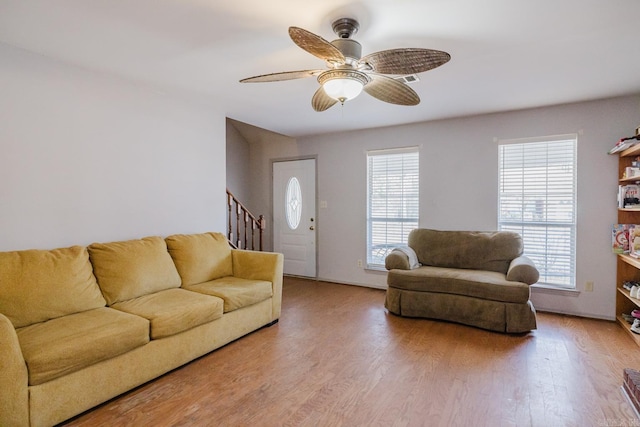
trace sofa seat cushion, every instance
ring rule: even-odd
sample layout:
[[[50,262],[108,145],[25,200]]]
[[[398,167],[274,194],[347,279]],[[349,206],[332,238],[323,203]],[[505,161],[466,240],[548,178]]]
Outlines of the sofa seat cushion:
[[[228,240],[223,234],[210,232],[198,234],[181,234],[169,236],[165,239],[167,247],[182,280],[183,287],[233,275],[232,255]]]
[[[0,312],[9,318],[15,328],[23,327],[67,315],[106,306],[106,302],[101,293],[93,273],[86,248],[79,246],[50,250],[30,250],[7,252],[0,252]]]
[[[150,335],[153,340],[173,335],[222,317],[223,313],[223,301],[219,298],[208,296],[182,289],[169,289],[155,293],[146,295],[130,300],[114,304],[112,308],[140,316],[150,321]]]
[[[208,295],[216,296],[224,300],[224,312],[229,312],[244,307],[252,305],[271,298],[273,294],[271,281],[244,279],[236,277],[230,276],[198,284],[185,287],[187,289],[196,292]]]
[[[450,268],[425,266],[412,270],[391,270],[388,274],[388,286],[404,290],[453,294],[509,303],[526,303],[529,299],[530,293],[529,286],[523,283],[507,281],[505,274],[491,271],[477,270],[470,270]]]
[[[109,305],[167,289],[180,287],[181,280],[163,239],[157,236],[134,240],[105,243],[92,243],[88,248],[91,261],[98,284]]]
[[[17,334],[28,369],[30,386],[40,384],[125,353],[149,342],[149,322],[143,318],[104,307],[53,319],[18,329]]]

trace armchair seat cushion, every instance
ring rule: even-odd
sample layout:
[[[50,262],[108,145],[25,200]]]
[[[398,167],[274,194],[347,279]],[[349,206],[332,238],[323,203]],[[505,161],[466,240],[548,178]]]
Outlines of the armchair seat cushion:
[[[529,300],[530,292],[529,286],[524,283],[507,281],[505,274],[486,270],[470,270],[427,266],[412,270],[393,270],[388,273],[388,285],[394,288],[411,291],[418,291],[459,295],[509,303],[525,303]]]
[[[153,340],[173,335],[220,318],[223,314],[223,301],[219,298],[208,296],[182,289],[169,289],[155,293],[146,295],[126,301],[114,304],[112,308],[148,319],[150,323],[150,335]]]
[[[104,307],[68,315],[22,328],[16,330],[25,361],[28,367],[29,385],[37,385],[125,353],[149,342],[149,322],[143,318]]]
[[[245,279],[237,277],[230,276],[186,287],[188,290],[204,294],[218,297],[224,299],[224,313],[229,312],[264,301],[272,297],[273,293],[272,283],[268,281],[260,280]]]

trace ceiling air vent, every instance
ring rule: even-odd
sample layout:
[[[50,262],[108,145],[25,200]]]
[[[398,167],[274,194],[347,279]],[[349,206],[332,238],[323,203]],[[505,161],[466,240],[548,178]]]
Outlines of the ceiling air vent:
[[[412,74],[408,75],[395,77],[395,79],[407,84],[409,84],[414,83],[419,81],[419,77],[415,74]]]

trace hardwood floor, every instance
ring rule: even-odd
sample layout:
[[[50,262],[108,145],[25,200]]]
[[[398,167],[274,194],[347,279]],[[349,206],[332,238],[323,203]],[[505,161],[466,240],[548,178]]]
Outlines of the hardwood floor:
[[[623,367],[640,368],[640,348],[613,322],[538,313],[538,330],[526,335],[505,335],[445,322],[395,317],[383,309],[384,291],[301,279],[285,278],[282,317],[277,325],[262,329],[63,424],[69,426],[447,426],[631,426],[640,423],[621,390]]]

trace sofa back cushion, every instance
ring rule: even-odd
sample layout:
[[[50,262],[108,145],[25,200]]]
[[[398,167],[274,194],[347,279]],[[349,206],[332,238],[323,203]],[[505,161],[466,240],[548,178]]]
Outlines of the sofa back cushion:
[[[109,305],[166,289],[180,287],[180,278],[169,254],[164,240],[160,237],[147,237],[142,239],[107,243],[93,243],[88,247],[90,258],[98,284]]]
[[[8,317],[14,327],[18,328],[64,316],[105,306],[106,302],[102,295],[94,277],[86,248],[79,246],[50,250],[30,250],[7,252],[0,252],[0,313]]]
[[[523,244],[521,236],[517,233],[502,231],[488,232],[466,231],[446,231],[426,229],[414,229],[409,233],[408,244],[416,253],[421,264],[430,266],[484,270],[506,273],[512,260],[522,254]]]
[[[233,270],[231,249],[225,236],[220,233],[185,234],[168,236],[165,240],[170,254],[182,279],[182,286],[189,286],[224,277],[233,275]]]

